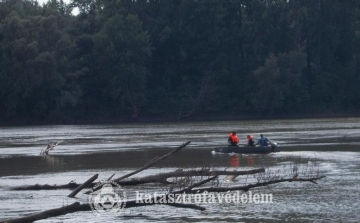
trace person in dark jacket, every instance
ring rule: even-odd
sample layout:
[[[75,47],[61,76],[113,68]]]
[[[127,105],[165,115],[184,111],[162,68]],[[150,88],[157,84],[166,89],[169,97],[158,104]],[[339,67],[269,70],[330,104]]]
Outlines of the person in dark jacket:
[[[257,144],[260,144],[260,146],[268,146],[268,144],[269,140],[265,137],[264,138],[263,134],[260,134],[260,137],[262,138],[259,139]]]

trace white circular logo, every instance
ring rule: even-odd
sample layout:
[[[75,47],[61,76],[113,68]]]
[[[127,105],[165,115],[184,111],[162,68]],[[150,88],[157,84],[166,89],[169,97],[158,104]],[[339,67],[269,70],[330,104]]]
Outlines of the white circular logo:
[[[89,203],[92,210],[97,215],[106,213],[119,214],[121,210],[125,207],[126,203],[126,192],[122,189],[120,185],[113,181],[101,181],[93,187],[92,191],[89,195]]]

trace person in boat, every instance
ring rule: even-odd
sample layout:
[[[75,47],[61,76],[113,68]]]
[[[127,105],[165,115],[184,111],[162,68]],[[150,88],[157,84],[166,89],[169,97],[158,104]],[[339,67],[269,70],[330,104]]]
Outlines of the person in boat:
[[[248,141],[247,146],[255,146],[255,142],[253,136],[252,135],[248,135],[247,138]]]
[[[237,132],[233,132],[231,133],[230,134],[228,140],[229,144],[233,146],[237,146],[240,141],[236,133]]]
[[[265,137],[264,138],[263,134],[260,134],[260,139],[259,139],[257,144],[260,144],[260,146],[268,146],[268,144],[269,140]]]

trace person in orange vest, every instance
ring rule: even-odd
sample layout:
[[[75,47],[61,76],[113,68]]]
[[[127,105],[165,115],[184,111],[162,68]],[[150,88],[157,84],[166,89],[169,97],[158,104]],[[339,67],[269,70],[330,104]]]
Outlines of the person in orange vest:
[[[247,146],[255,146],[255,144],[254,139],[252,135],[248,135],[247,138],[248,141]]]
[[[233,146],[237,146],[240,141],[236,133],[237,132],[233,132],[231,133],[230,134],[228,140],[229,143]]]

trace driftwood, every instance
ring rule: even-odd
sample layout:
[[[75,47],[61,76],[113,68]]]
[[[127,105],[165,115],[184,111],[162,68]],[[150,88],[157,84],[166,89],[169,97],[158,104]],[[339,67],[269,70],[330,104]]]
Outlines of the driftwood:
[[[44,219],[52,217],[55,217],[72,213],[83,211],[92,211],[90,204],[81,204],[78,202],[74,202],[76,203],[58,208],[52,209],[22,217],[14,219],[10,219],[0,222],[1,223],[26,223]],[[192,204],[174,203],[170,202],[166,203],[171,195],[161,195],[149,199],[143,200],[137,200],[127,201],[123,208],[131,208],[144,206],[155,205],[169,205],[174,207],[183,208],[188,208],[202,211],[206,209],[205,208]],[[166,202],[162,203],[155,202],[159,200],[162,199]]]
[[[179,151],[191,142],[190,141],[183,144],[174,150],[167,154],[158,158],[152,160],[147,164],[140,168],[130,173],[118,178],[113,181],[120,185],[135,185],[147,183],[174,183],[174,185],[181,188],[174,192],[171,187],[167,194],[157,195],[151,197],[141,198],[137,197],[138,200],[133,200],[125,201],[121,208],[129,208],[159,204],[182,208],[187,208],[204,211],[206,208],[193,204],[175,202],[170,198],[179,197],[186,194],[192,194],[220,192],[237,191],[247,191],[252,188],[261,187],[273,184],[285,182],[307,182],[316,183],[316,181],[326,176],[319,176],[319,172],[314,172],[310,170],[310,174],[301,178],[297,167],[292,168],[293,171],[282,177],[267,171],[263,168],[243,171],[222,171],[206,169],[192,170],[179,170],[147,176],[140,178],[125,179],[152,166],[156,163]],[[6,220],[0,223],[12,223],[31,222],[44,219],[81,211],[88,211],[92,210],[92,206],[86,203],[82,204],[77,202],[70,205],[41,212],[19,218]],[[235,176],[256,174],[258,182],[242,186],[228,187],[219,187],[218,176],[223,175],[230,175]],[[97,174],[81,185],[71,183],[64,185],[55,186],[58,188],[64,188],[69,187],[76,188],[70,195],[74,196],[83,188],[87,186],[95,187],[93,181],[98,177]],[[38,188],[55,189],[48,185],[34,185]],[[201,187],[209,182],[218,183],[217,185],[210,187]],[[170,182],[168,178],[175,178],[175,182]],[[90,191],[92,192],[103,187],[101,186]],[[204,175],[208,179],[203,179]],[[108,180],[114,176],[112,175]],[[19,190],[19,188],[12,188]],[[195,182],[197,180],[200,182]]]
[[[189,208],[197,210],[205,210],[205,208],[192,204],[188,204],[169,202],[170,197],[175,197],[175,196],[183,193],[190,194],[197,194],[205,192],[225,192],[238,190],[247,191],[251,188],[260,187],[283,182],[311,182],[313,183],[317,180],[324,178],[325,176],[314,177],[310,178],[300,178],[296,179],[292,178],[287,178],[276,180],[272,180],[265,182],[261,182],[244,186],[235,187],[217,188],[212,187],[204,188],[192,189],[198,187],[208,182],[217,178],[217,176],[212,176],[207,179],[195,184],[191,185],[183,190],[164,195],[155,196],[155,197],[137,200],[126,201],[126,204],[122,206],[125,208],[129,208],[152,205],[160,204],[161,205],[168,205],[176,207],[185,208]],[[1,223],[22,223],[45,219],[50,217],[54,217],[71,213],[82,211],[90,211],[91,209],[90,204],[81,204],[78,202],[73,203],[73,204],[59,208],[49,210],[42,212],[19,218],[15,219],[11,219],[0,222]],[[159,201],[161,198],[164,202],[159,203],[155,201]]]
[[[263,172],[266,170],[263,168],[259,168],[257,169],[248,170],[242,171],[220,171],[207,169],[193,170],[187,170],[177,171],[179,170],[169,172],[156,174],[138,178],[132,178],[125,180],[117,181],[115,182],[121,186],[132,186],[149,183],[163,183],[167,184],[172,183],[167,180],[170,178],[182,177],[195,176],[201,176],[228,175],[237,176],[242,175],[253,174]],[[76,188],[81,185],[70,181],[70,183],[62,185],[38,185],[40,184],[25,186],[21,186],[12,188],[12,190],[43,190],[66,189],[72,189]],[[90,188],[96,185],[96,183],[91,183],[84,188]]]
[[[147,164],[140,168],[132,172],[115,179],[112,181],[118,182],[122,180],[138,173],[146,169],[147,169],[152,166],[156,163],[174,154],[184,148],[189,144],[191,143],[191,141],[187,141],[187,142],[183,144],[167,154],[164,155],[151,161]]]
[[[115,182],[119,182],[124,179],[136,174],[152,166],[158,162],[165,159],[170,156],[176,153],[187,146],[187,145],[191,143],[191,141],[186,141],[188,142],[184,143],[183,144],[172,151],[160,157],[156,158],[152,160],[148,163],[142,167],[136,170],[122,176],[113,180]],[[97,191],[102,187],[100,186],[99,186],[95,188],[91,188],[93,189],[84,193],[87,194]]]
[[[56,143],[50,144],[48,144],[46,149],[45,150],[41,150],[40,155],[48,155],[49,151],[54,149],[59,143],[63,142],[63,140],[57,142]]]
[[[192,189],[200,186],[214,180],[219,176],[217,175],[210,177],[209,178],[204,180],[197,183],[195,183],[182,190],[178,191],[175,193],[173,194],[176,194],[187,193],[187,192],[192,190]]]
[[[67,206],[64,206],[60,208],[53,209],[38,213],[29,215],[27,216],[14,219],[4,220],[6,221],[1,221],[0,223],[26,223],[44,219],[51,217],[53,217],[75,212],[80,211],[79,209],[80,203],[78,202],[76,202],[72,204]],[[91,206],[87,205],[89,208],[90,210],[90,207]]]
[[[186,193],[193,194],[197,193],[210,192],[218,192],[239,191],[247,191],[252,188],[261,187],[269,185],[274,184],[285,182],[308,182],[315,183],[316,185],[316,180],[319,180],[325,178],[325,176],[318,176],[320,177],[304,178],[300,178],[296,179],[292,178],[286,178],[275,180],[271,180],[264,182],[260,182],[252,184],[249,184],[245,186],[227,187],[210,187],[187,190],[186,189]],[[185,191],[183,190],[174,192],[176,194],[182,193]]]
[[[80,184],[76,183],[72,181],[73,182],[67,183],[69,184],[57,185],[51,185],[47,184],[41,185],[42,184],[29,185],[14,187],[10,189],[13,190],[47,190],[64,189],[74,189],[80,186]],[[89,186],[89,187],[93,184],[91,184],[87,186]]]
[[[253,174],[262,172],[266,172],[264,168],[259,168],[257,169],[248,170],[240,171],[222,171],[206,169],[194,170],[178,170],[170,172],[151,175],[139,178],[134,178],[126,180],[121,181],[117,181],[118,184],[123,185],[133,185],[149,183],[163,183],[167,184],[172,183],[167,180],[170,178],[184,177],[199,176],[204,176],[233,175],[235,176]]]
[[[85,187],[89,185],[98,178],[98,174],[95,174],[95,175],[79,186],[68,195],[68,197],[72,198]]]
[[[110,181],[113,177],[115,174],[115,173],[111,175],[107,180],[108,181]]]
[[[152,160],[147,164],[140,168],[130,173],[118,178],[112,181],[118,182],[117,183],[122,186],[129,185],[136,185],[141,184],[141,181],[136,180],[132,180],[127,182],[122,183],[121,180],[127,178],[148,168],[152,166],[158,162],[174,154],[184,148],[189,144],[191,143],[191,141],[187,141],[187,142],[178,147],[167,154],[164,155],[158,158],[156,158]],[[12,190],[44,190],[65,189],[73,189],[78,187],[81,185],[74,182],[70,182],[70,183],[62,185],[49,185],[47,184],[43,185],[35,184],[37,185],[24,186],[20,186],[12,188]],[[95,186],[96,184],[94,183],[93,183],[86,185],[91,188]],[[108,178],[108,182],[115,175],[114,173],[112,176]],[[93,191],[97,191],[96,187]],[[88,191],[85,193],[89,193],[92,191]],[[154,182],[158,182],[160,181],[156,181]],[[147,183],[149,183],[148,180]]]

